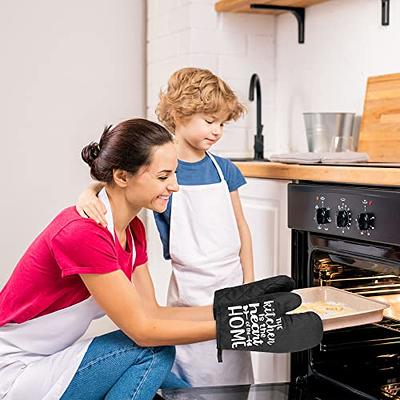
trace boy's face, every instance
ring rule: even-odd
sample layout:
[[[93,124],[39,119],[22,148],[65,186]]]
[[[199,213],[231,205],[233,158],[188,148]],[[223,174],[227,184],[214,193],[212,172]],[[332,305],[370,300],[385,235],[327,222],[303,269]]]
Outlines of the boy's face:
[[[227,118],[227,114],[224,111],[219,113],[209,114],[197,113],[189,117],[176,121],[175,134],[181,143],[183,142],[186,145],[197,150],[201,150],[206,151],[222,137],[224,124]]]

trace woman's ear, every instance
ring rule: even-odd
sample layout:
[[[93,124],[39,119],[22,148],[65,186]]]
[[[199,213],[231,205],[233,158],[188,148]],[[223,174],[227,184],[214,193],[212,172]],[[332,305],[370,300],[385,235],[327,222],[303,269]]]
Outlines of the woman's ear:
[[[122,188],[126,187],[128,183],[128,178],[129,180],[130,175],[127,171],[120,169],[117,169],[113,170],[113,179],[116,185]]]

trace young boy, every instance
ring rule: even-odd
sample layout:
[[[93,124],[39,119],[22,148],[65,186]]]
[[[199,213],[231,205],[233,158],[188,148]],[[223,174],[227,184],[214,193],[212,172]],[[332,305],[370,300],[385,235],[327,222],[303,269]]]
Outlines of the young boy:
[[[154,213],[164,250],[164,258],[171,259],[172,273],[168,293],[168,304],[172,306],[199,306],[211,304],[215,290],[254,281],[252,246],[250,232],[244,217],[237,188],[246,183],[239,169],[229,160],[211,154],[207,151],[222,137],[224,124],[229,121],[236,120],[244,114],[245,109],[227,84],[208,70],[195,68],[185,68],[175,72],[169,79],[167,89],[160,93],[160,100],[156,111],[158,118],[175,136],[179,162],[177,177],[180,189],[172,196],[164,213]],[[242,352],[224,351],[224,363],[217,363],[215,340],[201,343],[178,346],[173,371],[192,386],[205,386],[253,383],[253,376],[250,353]],[[100,223],[102,219],[102,208],[89,206],[93,201],[94,192],[90,190],[90,195],[85,195],[78,205]]]

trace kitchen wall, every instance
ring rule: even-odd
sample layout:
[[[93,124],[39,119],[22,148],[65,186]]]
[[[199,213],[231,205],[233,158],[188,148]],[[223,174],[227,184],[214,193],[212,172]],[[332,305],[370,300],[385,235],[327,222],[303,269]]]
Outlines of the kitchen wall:
[[[331,0],[306,9],[305,44],[299,45],[297,41],[297,22],[291,14],[283,14],[276,19],[276,59],[275,63],[276,77],[276,113],[274,135],[280,139],[279,148],[285,151],[306,151],[306,144],[304,124],[302,117],[302,112],[335,111],[355,112],[362,115],[367,76],[400,72],[400,54],[398,50],[400,34],[400,2],[395,0],[390,2],[390,26],[381,26],[381,0]]]
[[[105,125],[134,115],[145,116],[145,2],[141,0],[71,0],[66,2],[50,0],[1,0],[0,5],[0,126],[1,148],[0,167],[2,183],[0,202],[0,221],[1,249],[0,288],[6,280],[17,261],[31,241],[61,209],[75,202],[79,193],[89,182],[88,167],[80,160],[80,151],[90,140],[98,140]]]

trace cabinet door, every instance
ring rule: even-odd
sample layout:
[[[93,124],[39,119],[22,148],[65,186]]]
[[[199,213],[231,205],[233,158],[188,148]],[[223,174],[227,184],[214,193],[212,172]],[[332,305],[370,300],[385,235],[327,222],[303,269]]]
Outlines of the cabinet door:
[[[254,259],[255,279],[261,279],[281,274],[291,275],[291,233],[287,225],[287,185],[289,181],[247,178],[248,183],[239,190],[244,213],[252,235]],[[276,382],[289,381],[289,356],[285,354],[258,353],[253,352],[252,357],[255,379],[255,383]]]

